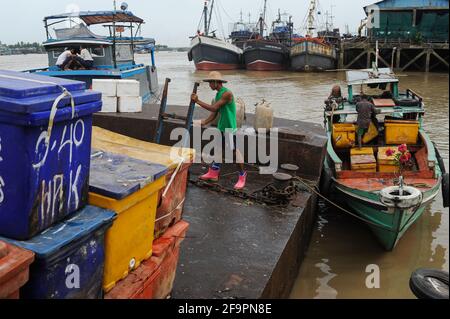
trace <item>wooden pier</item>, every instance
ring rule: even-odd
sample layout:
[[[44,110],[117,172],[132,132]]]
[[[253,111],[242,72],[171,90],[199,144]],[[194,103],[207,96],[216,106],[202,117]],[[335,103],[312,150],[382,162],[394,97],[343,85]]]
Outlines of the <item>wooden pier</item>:
[[[379,41],[379,58],[378,62],[380,67],[390,67],[397,71],[447,72],[449,69],[449,43],[429,43],[415,44],[410,42],[394,41]],[[370,68],[376,56],[376,42],[367,40],[359,41],[343,41],[340,46],[339,62],[338,69],[353,69]]]

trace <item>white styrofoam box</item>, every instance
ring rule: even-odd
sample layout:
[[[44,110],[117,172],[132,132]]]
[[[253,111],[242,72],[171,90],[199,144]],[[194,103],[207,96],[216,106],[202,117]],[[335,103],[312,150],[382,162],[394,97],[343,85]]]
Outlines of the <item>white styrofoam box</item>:
[[[140,83],[136,80],[118,80],[117,83],[117,96],[120,97],[136,97],[140,96]]]
[[[142,97],[131,97],[125,96],[123,97],[119,97],[118,100],[118,111],[122,113],[133,113],[142,112],[143,106],[143,104]]]
[[[104,113],[115,113],[117,112],[118,104],[118,99],[117,97],[103,96],[102,97],[102,110],[99,112]]]
[[[93,79],[92,85],[92,89],[95,91],[101,92],[103,96],[112,97],[118,96],[117,95],[117,80],[111,79]]]

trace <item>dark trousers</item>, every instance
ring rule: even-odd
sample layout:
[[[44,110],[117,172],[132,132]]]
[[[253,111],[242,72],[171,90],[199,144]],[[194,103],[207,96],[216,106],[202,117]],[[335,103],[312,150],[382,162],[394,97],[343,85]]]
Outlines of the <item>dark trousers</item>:
[[[63,62],[64,63],[58,66],[61,70],[64,70],[66,66],[72,62],[73,60],[73,58],[71,57],[69,57]]]
[[[80,57],[76,57],[74,58],[76,62],[77,62],[85,68],[87,69],[91,69],[93,67],[94,61],[91,61],[85,60]]]

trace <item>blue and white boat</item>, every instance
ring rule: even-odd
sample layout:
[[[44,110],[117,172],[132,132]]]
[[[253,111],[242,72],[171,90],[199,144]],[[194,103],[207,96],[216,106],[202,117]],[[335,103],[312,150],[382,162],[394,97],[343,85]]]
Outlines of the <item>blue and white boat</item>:
[[[45,17],[44,21],[47,39],[43,44],[48,54],[48,67],[40,69],[28,70],[28,72],[55,77],[84,81],[90,88],[94,79],[137,79],[140,83],[140,94],[144,102],[149,102],[153,94],[158,93],[158,84],[157,69],[155,64],[154,49],[155,40],[139,36],[144,20],[123,8],[126,10],[102,11],[93,11],[69,13]],[[69,47],[79,47],[83,45],[88,48],[94,60],[94,66],[88,70],[61,70],[56,64],[59,55]],[[135,47],[141,45],[151,46],[151,65],[140,64],[135,62]],[[90,27],[99,25],[108,29],[109,35],[101,36],[94,33]],[[53,28],[57,25],[62,28]]]

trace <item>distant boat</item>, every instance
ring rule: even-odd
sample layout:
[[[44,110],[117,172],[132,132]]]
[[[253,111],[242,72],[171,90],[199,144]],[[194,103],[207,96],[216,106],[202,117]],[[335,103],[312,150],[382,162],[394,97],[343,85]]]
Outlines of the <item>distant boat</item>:
[[[230,36],[232,43],[233,44],[241,49],[243,49],[245,42],[250,40],[259,38],[260,36],[255,23],[250,23],[252,22],[244,23],[242,15],[242,10],[241,13],[241,18],[238,22],[234,23]]]
[[[316,8],[316,0],[311,0],[308,16],[307,18],[308,22],[308,31],[306,37],[302,39],[298,39],[292,47],[290,52],[291,64],[291,68],[295,71],[322,71],[336,68],[337,60],[337,53],[335,43],[331,43],[327,41],[331,38],[328,31],[319,33],[317,37],[313,36]]]
[[[242,49],[235,45],[223,39],[216,37],[215,32],[211,32],[209,31],[214,4],[214,0],[211,3],[210,9],[206,1],[203,9],[204,31],[202,34],[199,30],[196,36],[192,37],[190,48],[188,55],[189,61],[194,61],[197,70],[230,70],[242,68]]]
[[[289,44],[291,40],[292,30],[292,23],[281,20],[281,16],[279,12],[279,18],[272,24],[272,32],[268,37],[264,37],[264,30],[267,0],[265,0],[264,11],[259,21],[260,29],[260,35],[259,39],[254,39],[247,41],[244,45],[244,60],[247,70],[260,71],[277,71],[286,70],[289,65]]]

